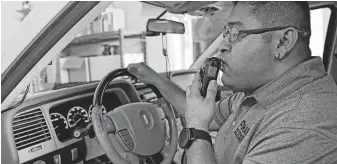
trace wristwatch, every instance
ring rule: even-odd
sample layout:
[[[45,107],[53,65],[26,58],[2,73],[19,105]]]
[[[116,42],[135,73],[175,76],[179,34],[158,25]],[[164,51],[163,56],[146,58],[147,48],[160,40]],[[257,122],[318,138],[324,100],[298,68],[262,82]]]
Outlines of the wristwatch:
[[[201,130],[200,130],[193,128],[185,128],[180,132],[179,139],[179,146],[184,149],[188,149],[191,145],[196,139],[202,139],[208,141],[212,144],[212,140],[211,137],[208,132]]]

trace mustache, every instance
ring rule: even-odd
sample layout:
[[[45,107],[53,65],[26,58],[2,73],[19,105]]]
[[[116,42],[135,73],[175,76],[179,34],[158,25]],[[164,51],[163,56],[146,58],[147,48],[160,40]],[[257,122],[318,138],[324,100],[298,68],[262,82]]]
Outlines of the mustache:
[[[219,57],[224,54],[222,53],[224,52],[219,51],[215,51],[217,52],[210,57],[214,57],[220,60],[221,62],[221,67],[223,67],[226,63],[227,65],[226,61],[225,61],[221,58]]]
[[[209,57],[210,58],[214,57],[220,60],[222,64],[223,63],[226,62],[221,58],[220,57],[223,53],[220,51],[216,51],[214,54]]]

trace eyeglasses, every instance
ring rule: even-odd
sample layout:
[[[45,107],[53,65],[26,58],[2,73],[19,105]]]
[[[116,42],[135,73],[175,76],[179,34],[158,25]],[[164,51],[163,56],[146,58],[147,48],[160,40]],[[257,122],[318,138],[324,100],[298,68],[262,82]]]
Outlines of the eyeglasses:
[[[238,28],[234,27],[233,27],[229,29],[225,26],[222,32],[223,36],[223,38],[227,37],[229,41],[230,42],[234,42],[239,39],[237,38],[242,38],[247,36],[251,34],[261,34],[267,32],[281,30],[287,28],[289,28],[289,26],[287,27],[279,27],[265,28],[261,29],[245,30],[239,30]],[[306,37],[310,36],[310,33],[296,29],[301,36]]]

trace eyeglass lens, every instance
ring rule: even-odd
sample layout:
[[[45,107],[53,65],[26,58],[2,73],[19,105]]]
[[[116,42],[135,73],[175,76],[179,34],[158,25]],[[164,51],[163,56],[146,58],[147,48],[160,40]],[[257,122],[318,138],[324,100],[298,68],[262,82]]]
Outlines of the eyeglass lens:
[[[236,28],[231,28],[229,29],[225,27],[223,31],[223,38],[227,37],[228,38],[230,42],[236,41],[238,38],[239,34],[239,30]]]

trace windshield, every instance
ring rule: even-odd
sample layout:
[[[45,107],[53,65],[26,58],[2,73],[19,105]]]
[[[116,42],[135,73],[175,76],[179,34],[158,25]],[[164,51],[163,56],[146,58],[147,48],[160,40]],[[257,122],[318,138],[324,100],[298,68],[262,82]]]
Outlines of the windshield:
[[[162,14],[166,9],[143,2],[113,2],[109,7],[81,31],[76,38],[53,59],[53,60],[31,81],[29,94],[68,87],[99,81],[110,71],[120,68],[125,68],[131,63],[144,62],[159,73],[171,71],[187,70],[212,41],[219,35],[221,28],[212,24],[212,16],[205,17],[197,15],[199,13],[174,14],[167,12],[160,18],[167,19],[184,23],[185,27],[185,34],[167,34],[166,37],[158,36],[145,36],[147,19],[155,18]],[[167,47],[168,57],[168,65],[166,65],[167,61],[163,54],[163,46]]]
[[[118,68],[125,68],[128,64],[133,63],[144,62],[157,72],[162,73],[168,71],[178,71],[190,69],[191,64],[202,63],[203,57],[212,55],[212,53],[203,53],[219,35],[233,6],[232,2],[218,2],[200,9],[182,14],[175,14],[167,12],[163,15],[165,9],[148,3],[140,2],[113,2],[108,8],[89,24],[83,27],[83,29],[73,41],[65,48],[41,71],[37,75],[30,83],[30,94],[51,90],[55,90],[63,88],[76,86],[101,80],[108,72]],[[4,22],[8,22],[2,29],[2,33],[9,37],[10,31],[24,19],[30,12],[21,13],[24,11],[34,10],[37,5],[43,5],[43,3],[35,2],[7,2],[3,4],[2,16]],[[164,19],[172,20],[184,23],[185,27],[185,34],[167,34],[166,37],[156,36],[145,36],[147,19],[156,18],[160,15]],[[322,55],[325,35],[328,23],[329,9],[312,10],[311,23],[323,22],[323,29],[313,29],[313,33],[310,44],[314,55]],[[169,62],[168,66],[162,50],[163,46],[167,48]],[[2,54],[6,53],[5,49],[12,46],[5,46],[2,50]],[[12,14],[13,16],[3,17],[3,16]],[[210,51],[215,52],[216,48]],[[314,28],[318,26],[311,26]],[[7,42],[3,41],[2,44]]]
[[[26,1],[14,1],[16,2],[10,1],[2,1],[1,4],[2,5],[1,12],[1,21],[6,23],[2,23],[1,28],[2,39],[1,46],[2,48],[6,49],[5,42],[8,38],[9,37],[11,37],[11,31],[13,31],[13,27],[15,29],[19,27],[21,23],[28,14],[34,9],[36,5],[42,5],[46,2],[40,2],[36,1],[32,2]],[[3,53],[7,52],[4,50],[2,50],[2,54]]]

